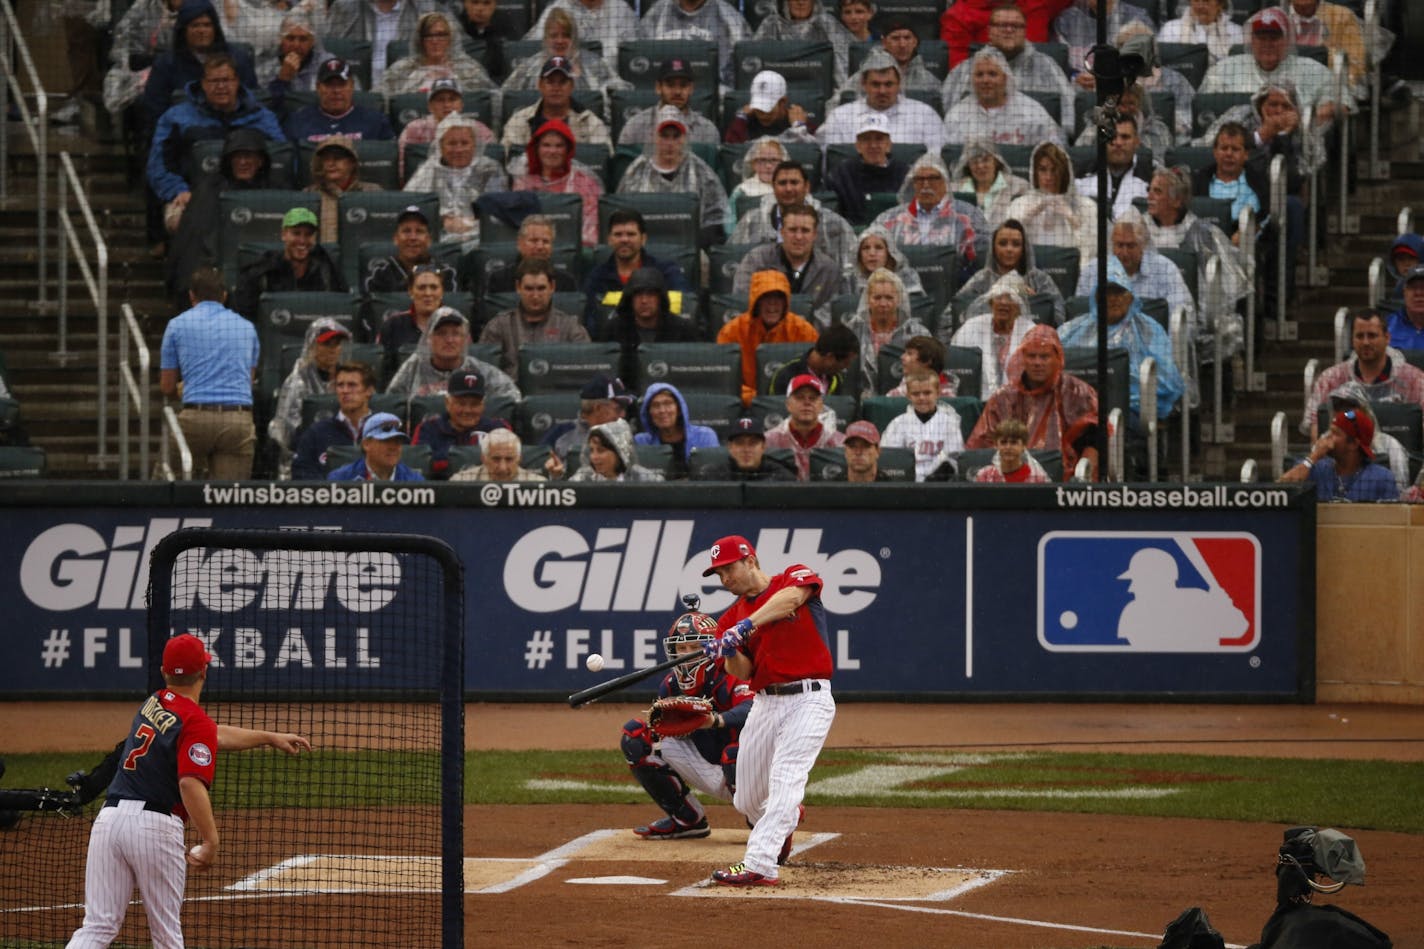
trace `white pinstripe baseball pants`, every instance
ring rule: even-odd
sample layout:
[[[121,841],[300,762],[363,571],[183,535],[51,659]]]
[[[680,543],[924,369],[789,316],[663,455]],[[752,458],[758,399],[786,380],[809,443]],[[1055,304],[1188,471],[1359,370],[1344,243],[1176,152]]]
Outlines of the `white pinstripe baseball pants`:
[[[786,837],[794,831],[797,823],[797,808],[803,799],[807,780],[834,720],[835,706],[828,680],[808,680],[821,682],[822,690],[791,695],[770,695],[759,691],[740,735],[734,805],[753,825],[743,861],[748,869],[774,879],[778,876],[777,857]]]
[[[85,912],[84,924],[73,936],[65,949],[105,949],[115,939],[123,922],[136,884],[142,896],[154,949],[184,949],[180,917],[186,874],[183,820],[179,817],[144,810],[142,801],[121,801],[115,806],[102,808],[94,820],[87,854]]]

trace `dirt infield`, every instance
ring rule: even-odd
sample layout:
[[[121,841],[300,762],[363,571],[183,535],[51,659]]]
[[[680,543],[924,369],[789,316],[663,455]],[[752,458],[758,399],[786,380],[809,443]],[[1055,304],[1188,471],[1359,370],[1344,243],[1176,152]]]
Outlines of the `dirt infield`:
[[[653,843],[636,839],[627,829],[652,817],[650,804],[587,806],[480,806],[467,809],[467,946],[639,947],[723,939],[784,949],[872,943],[879,949],[936,945],[985,949],[1153,947],[1167,922],[1188,906],[1203,906],[1231,945],[1252,943],[1273,908],[1273,857],[1284,824],[989,811],[815,807],[797,836],[798,848],[778,890],[728,891],[703,885],[710,870],[735,858],[746,830],[729,806],[709,808],[716,833],[709,840]],[[828,748],[1122,750],[1289,757],[1424,760],[1424,709],[1398,706],[1313,706],[1034,704],[893,705],[843,703]],[[601,704],[575,711],[559,706],[479,703],[467,707],[470,749],[605,748],[616,756],[618,729],[639,707]],[[1398,947],[1424,947],[1424,914],[1419,911],[1418,837],[1341,827],[1357,839],[1368,862],[1368,886],[1348,888],[1338,902],[1390,933]],[[131,703],[25,703],[0,705],[6,750],[100,750],[130,720]]]

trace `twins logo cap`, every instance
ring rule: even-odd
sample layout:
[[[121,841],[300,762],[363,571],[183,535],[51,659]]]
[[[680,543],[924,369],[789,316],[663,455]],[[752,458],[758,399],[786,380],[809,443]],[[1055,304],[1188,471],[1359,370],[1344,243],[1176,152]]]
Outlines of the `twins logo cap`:
[[[573,68],[569,60],[562,56],[553,56],[546,60],[540,71],[540,79],[559,73],[571,79],[573,75]]]
[[[192,634],[182,634],[169,639],[164,648],[161,668],[164,673],[171,675],[186,675],[198,672],[206,668],[212,657],[201,640]]]
[[[470,370],[458,370],[449,377],[447,385],[447,394],[456,396],[465,395],[484,397],[486,391],[485,380],[480,373]]]
[[[344,60],[339,58],[333,58],[325,61],[319,66],[317,78],[318,83],[332,80],[347,81],[352,78],[350,65]]]
[[[764,422],[758,417],[754,416],[742,416],[734,421],[727,436],[729,440],[741,436],[750,435],[764,438],[765,432]]]
[[[755,550],[747,539],[739,535],[728,535],[715,542],[711,548],[711,564],[703,573],[703,577],[710,576],[718,568],[756,554]]]
[[[1251,30],[1252,34],[1278,33],[1283,34],[1287,33],[1289,28],[1289,20],[1285,11],[1277,7],[1269,7],[1257,13],[1251,20]]]

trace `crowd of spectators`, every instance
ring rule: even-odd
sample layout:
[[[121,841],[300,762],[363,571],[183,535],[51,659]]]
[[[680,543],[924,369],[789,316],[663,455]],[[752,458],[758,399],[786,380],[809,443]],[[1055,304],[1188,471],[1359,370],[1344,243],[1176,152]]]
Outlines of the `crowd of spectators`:
[[[930,24],[859,1],[783,0],[749,17],[727,0],[657,0],[639,11],[622,0],[555,0],[521,26],[489,0],[314,0],[276,5],[247,0],[139,0],[115,25],[105,104],[131,121],[144,148],[152,250],[164,258],[175,313],[189,308],[193,273],[223,272],[232,312],[259,324],[271,293],[351,294],[351,318],[311,320],[293,355],[262,351],[275,384],[254,405],[280,476],[311,477],[329,468],[312,432],[365,454],[339,471],[363,477],[420,476],[388,461],[394,447],[430,449],[427,476],[638,480],[699,477],[698,452],[727,477],[811,477],[814,450],[842,449],[845,480],[885,480],[884,451],[909,450],[915,480],[935,480],[965,447],[997,450],[981,480],[1042,481],[1044,451],[1059,456],[1066,478],[1082,456],[1095,465],[1096,394],[1068,370],[1065,349],[1093,346],[1100,318],[1129,360],[1126,422],[1132,471],[1143,471],[1138,367],[1149,357],[1156,367],[1158,417],[1195,398],[1200,362],[1234,357],[1243,346],[1242,308],[1277,253],[1293,263],[1304,239],[1306,177],[1321,167],[1333,121],[1359,94],[1365,58],[1356,18],[1340,5],[1297,0],[1240,17],[1224,0],[1172,3],[1159,24],[1141,6],[1110,0],[958,0]],[[511,464],[510,452],[537,448],[521,413],[531,347],[611,345],[614,362],[584,388],[617,385],[616,414],[541,433],[548,460]],[[645,346],[736,346],[741,410],[708,426],[697,393],[658,381],[643,356]],[[1143,54],[1149,71],[1101,114],[1090,107],[1096,80],[1085,62],[1097,2],[1105,3],[1111,38]],[[1403,241],[1390,259],[1401,305],[1378,320],[1395,348],[1416,348],[1424,333],[1424,246]],[[292,201],[255,253],[225,234],[223,194],[272,189],[312,193],[315,205]],[[376,254],[346,233],[378,205],[352,203],[396,189],[406,193]],[[738,43],[774,40],[823,58],[811,74],[738,56]],[[1190,80],[1161,59],[1158,41],[1204,47],[1206,72]],[[1408,366],[1356,340],[1358,383]],[[1338,89],[1307,46],[1346,51],[1351,88]],[[1265,169],[1277,154],[1289,159],[1285,208],[1272,207]],[[1197,124],[1194,96],[1241,94],[1221,116]],[[686,40],[635,69],[637,43]],[[1244,259],[1238,222],[1258,228],[1258,260]],[[449,452],[481,445],[498,432],[499,461]],[[1311,396],[1321,406],[1346,379],[1331,369]],[[1109,257],[1097,259],[1099,204],[1108,205]],[[897,415],[871,422],[864,406],[886,398]],[[371,412],[373,398],[405,397],[396,413]],[[1107,192],[1100,194],[1095,144],[1104,140]],[[1106,312],[1096,302],[1100,271],[1109,275]],[[318,396],[329,400],[317,419],[302,407]],[[474,403],[499,400],[499,415],[485,415]]]

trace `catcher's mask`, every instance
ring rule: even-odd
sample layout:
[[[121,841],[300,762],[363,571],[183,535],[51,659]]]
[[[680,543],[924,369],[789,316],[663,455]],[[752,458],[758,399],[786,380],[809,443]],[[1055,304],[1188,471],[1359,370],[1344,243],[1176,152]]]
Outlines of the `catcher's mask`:
[[[718,631],[717,621],[708,614],[692,611],[679,616],[670,628],[667,636],[663,641],[666,654],[669,659],[681,654],[687,654],[690,650],[678,647],[690,643],[700,654],[702,643],[716,640]],[[711,661],[704,656],[699,662],[675,666],[674,671],[680,688],[686,693],[697,687],[707,670],[711,668]]]

